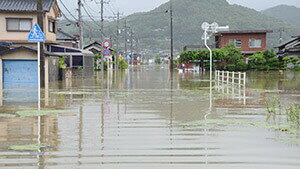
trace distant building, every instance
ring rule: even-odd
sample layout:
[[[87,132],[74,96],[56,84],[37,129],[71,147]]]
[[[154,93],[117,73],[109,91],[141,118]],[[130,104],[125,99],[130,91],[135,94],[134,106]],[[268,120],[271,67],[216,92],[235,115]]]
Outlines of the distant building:
[[[295,37],[294,37],[290,40],[282,44],[277,47],[278,49],[278,56],[281,57],[300,57],[300,35]]]
[[[57,30],[56,39],[57,43],[63,46],[77,48],[79,48],[79,39],[75,36],[69,34],[60,29]]]
[[[102,44],[99,42],[96,41],[84,47],[84,49],[92,52],[95,54],[101,54],[102,48]]]
[[[241,52],[246,56],[250,56],[256,52],[265,50],[267,46],[267,33],[272,33],[272,31],[268,30],[237,30],[233,31],[221,31],[215,34],[215,42],[216,48],[222,48],[229,44],[234,44],[236,48],[240,48]]]

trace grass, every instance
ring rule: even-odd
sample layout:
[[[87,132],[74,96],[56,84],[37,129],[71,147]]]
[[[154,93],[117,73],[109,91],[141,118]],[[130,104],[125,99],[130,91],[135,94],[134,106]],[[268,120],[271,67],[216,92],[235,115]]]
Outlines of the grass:
[[[286,108],[287,121],[297,126],[298,128],[300,125],[300,106],[298,105],[293,104],[293,105],[290,106]]]
[[[1,114],[0,112],[0,118],[9,118],[16,117],[16,115],[10,114]]]
[[[273,98],[269,98],[266,100],[266,104],[267,108],[266,107],[267,115],[267,120],[269,120],[272,116],[274,121],[276,121],[277,114],[278,115],[283,115],[282,113],[283,111],[283,107],[278,97],[271,97]],[[287,106],[285,109],[284,114],[286,117],[287,122],[297,126],[298,128],[300,125],[300,106],[295,104],[294,104]]]
[[[53,115],[65,113],[67,112],[64,110],[23,110],[25,111],[20,111],[16,112],[16,114],[22,117],[33,117],[38,116]]]
[[[19,151],[37,151],[41,149],[42,148],[48,147],[45,145],[39,145],[35,144],[31,144],[29,145],[16,145],[10,146],[11,151],[12,150]]]
[[[277,114],[281,115],[282,113],[282,107],[279,97],[270,97],[272,98],[267,98],[266,103],[267,109],[266,107],[267,115],[267,120],[269,120],[272,116],[275,121]]]

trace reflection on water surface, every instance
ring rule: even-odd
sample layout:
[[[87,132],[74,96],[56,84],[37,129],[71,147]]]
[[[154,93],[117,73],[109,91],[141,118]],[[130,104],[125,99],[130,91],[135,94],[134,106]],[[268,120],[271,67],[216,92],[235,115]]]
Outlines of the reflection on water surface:
[[[265,98],[273,96],[279,96],[283,105],[300,102],[300,72],[288,72],[282,77],[276,72],[267,73],[253,72],[248,72],[247,86],[244,97],[243,93],[239,96],[238,88],[234,94],[223,91],[213,90],[213,107],[207,121],[203,121],[205,115],[209,113],[209,89],[208,74],[178,73],[170,74],[168,70],[155,67],[136,67],[124,72],[112,73],[106,73],[103,82],[100,73],[92,79],[76,79],[54,83],[43,92],[42,110],[65,110],[59,113],[46,113],[41,116],[18,116],[17,111],[36,109],[38,103],[20,104],[21,98],[14,103],[11,99],[8,104],[4,100],[9,99],[2,94],[0,114],[0,167],[7,168],[113,168],[135,168],[139,169],[146,168],[152,169],[167,168],[226,168],[299,168],[300,162],[299,134],[290,134],[286,132],[279,132],[270,128],[262,127],[266,123]],[[21,89],[19,94],[23,95]]]

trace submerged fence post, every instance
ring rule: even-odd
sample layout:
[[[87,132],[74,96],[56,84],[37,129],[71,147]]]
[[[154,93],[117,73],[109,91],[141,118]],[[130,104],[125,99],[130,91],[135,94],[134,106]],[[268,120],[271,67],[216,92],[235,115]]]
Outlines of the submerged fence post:
[[[224,76],[225,72],[223,70],[222,72],[222,85],[224,82]]]
[[[244,72],[244,87],[246,87],[246,72]]]

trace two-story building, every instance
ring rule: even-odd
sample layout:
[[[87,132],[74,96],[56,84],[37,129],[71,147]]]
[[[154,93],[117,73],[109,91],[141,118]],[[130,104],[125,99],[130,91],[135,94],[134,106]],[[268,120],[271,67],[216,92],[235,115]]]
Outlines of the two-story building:
[[[38,77],[37,48],[37,43],[30,43],[27,41],[28,35],[33,25],[37,23],[37,0],[0,0],[0,43],[1,47],[0,48],[0,89],[29,88],[37,88]],[[45,75],[45,87],[49,82],[58,80],[60,75],[59,70],[59,59],[64,56],[68,65],[68,70],[74,71],[75,76],[79,74],[82,76],[93,76],[94,57],[92,52],[66,46],[62,46],[57,39],[57,19],[62,16],[56,0],[43,0],[43,30],[46,38],[45,47]],[[11,94],[5,93],[3,94],[9,96]],[[6,93],[8,90],[4,90]]]
[[[272,31],[268,30],[232,30],[230,31],[221,31],[215,34],[215,40],[216,48],[222,48],[229,44],[234,44],[236,48],[239,48],[243,54],[247,57],[254,54],[255,52],[262,51],[266,50],[267,46],[267,33],[272,33]]]

